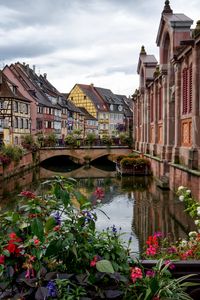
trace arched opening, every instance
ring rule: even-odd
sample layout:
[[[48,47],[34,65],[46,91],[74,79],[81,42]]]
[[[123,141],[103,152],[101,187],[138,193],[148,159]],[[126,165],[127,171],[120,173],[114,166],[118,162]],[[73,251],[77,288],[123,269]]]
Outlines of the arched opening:
[[[48,170],[58,172],[68,172],[76,169],[80,167],[81,165],[79,163],[77,158],[74,158],[69,156],[63,155],[59,155],[61,156],[56,156],[49,158],[45,160],[40,163],[40,166]]]

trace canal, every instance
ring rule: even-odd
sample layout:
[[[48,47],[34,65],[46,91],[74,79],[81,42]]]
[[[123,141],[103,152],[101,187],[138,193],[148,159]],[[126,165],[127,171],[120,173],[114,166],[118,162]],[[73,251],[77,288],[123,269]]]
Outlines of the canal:
[[[34,192],[40,192],[42,182],[51,177],[57,175],[61,175],[65,177],[71,177],[77,179],[77,187],[91,202],[95,201],[94,191],[96,187],[100,187],[104,190],[105,195],[100,206],[96,211],[98,217],[97,226],[99,230],[105,229],[114,225],[123,233],[122,238],[126,241],[132,238],[131,247],[133,252],[141,253],[147,239],[149,235],[159,231],[165,235],[169,234],[173,240],[186,237],[188,232],[194,229],[194,225],[192,220],[184,211],[183,205],[172,191],[165,190],[161,190],[156,184],[155,180],[151,177],[141,177],[135,176],[121,177],[117,176],[114,164],[106,159],[99,159],[94,164],[89,167],[81,167],[75,164],[66,157],[58,157],[45,162],[40,166],[19,176],[11,178],[0,183],[0,209],[13,209],[18,200],[17,195],[23,190],[30,190]]]

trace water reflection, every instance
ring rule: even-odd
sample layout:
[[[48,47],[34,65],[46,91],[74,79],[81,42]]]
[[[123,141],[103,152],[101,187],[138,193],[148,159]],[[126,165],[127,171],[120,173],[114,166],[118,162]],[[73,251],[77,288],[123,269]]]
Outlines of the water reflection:
[[[14,206],[13,200],[18,193],[22,190],[28,189],[34,191],[38,189],[42,181],[55,175],[59,174],[63,176],[76,178],[78,183],[78,189],[93,202],[94,200],[94,192],[97,186],[103,188],[105,192],[105,198],[103,199],[101,209],[109,216],[109,220],[101,211],[97,210],[98,219],[97,226],[100,229],[104,229],[115,224],[117,228],[122,227],[121,231],[126,232],[125,239],[133,238],[132,247],[133,251],[142,251],[143,246],[148,236],[156,231],[160,231],[166,234],[170,233],[175,240],[181,237],[185,237],[188,231],[194,230],[193,222],[190,218],[184,211],[183,204],[177,200],[173,193],[169,191],[164,191],[158,188],[151,177],[117,177],[115,171],[107,171],[98,169],[93,166],[88,169],[83,167],[69,172],[54,172],[51,170],[47,170],[41,167],[23,174],[17,178],[15,177],[3,182],[0,187],[1,204],[1,208],[10,208]]]

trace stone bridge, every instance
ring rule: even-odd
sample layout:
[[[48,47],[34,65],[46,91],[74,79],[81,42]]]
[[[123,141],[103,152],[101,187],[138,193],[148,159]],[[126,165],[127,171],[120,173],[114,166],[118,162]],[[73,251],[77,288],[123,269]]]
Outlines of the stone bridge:
[[[72,149],[68,147],[51,147],[41,148],[39,151],[40,158],[40,162],[41,162],[47,159],[58,156],[66,156],[70,157],[78,163],[81,164],[87,163],[86,162],[88,158],[91,161],[104,156],[109,156],[112,161],[112,156],[117,155],[126,155],[132,152],[132,150],[126,146],[112,146],[108,148],[109,147],[103,146],[96,146],[91,148],[84,146],[85,147],[75,148]]]

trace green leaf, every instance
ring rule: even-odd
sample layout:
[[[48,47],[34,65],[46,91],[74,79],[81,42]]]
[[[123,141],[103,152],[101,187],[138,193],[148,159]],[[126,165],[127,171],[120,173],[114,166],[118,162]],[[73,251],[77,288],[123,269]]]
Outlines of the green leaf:
[[[96,263],[96,267],[99,272],[112,273],[114,273],[114,270],[112,265],[110,261],[106,260],[101,260]]]
[[[44,231],[43,224],[40,219],[36,218],[34,218],[31,223],[31,228],[33,235],[37,236],[39,240],[43,242],[44,240]]]
[[[45,232],[48,232],[52,230],[54,226],[55,227],[56,226],[56,222],[54,217],[50,216],[47,220],[45,224]]]

